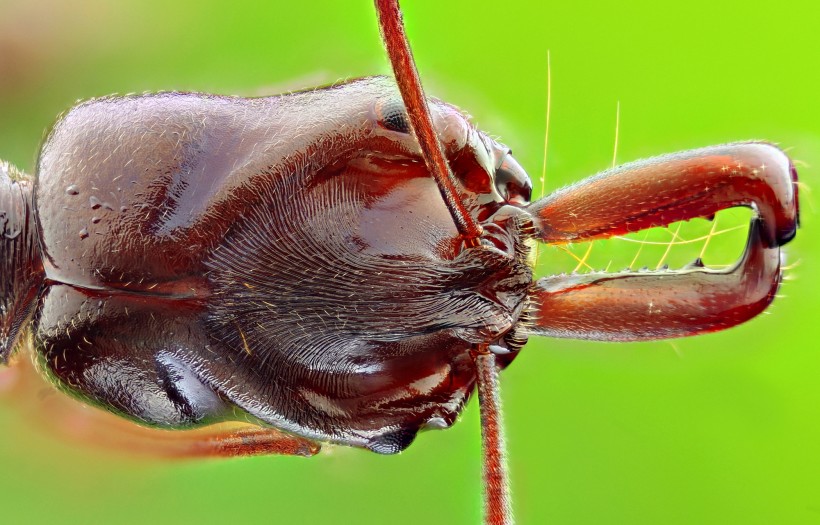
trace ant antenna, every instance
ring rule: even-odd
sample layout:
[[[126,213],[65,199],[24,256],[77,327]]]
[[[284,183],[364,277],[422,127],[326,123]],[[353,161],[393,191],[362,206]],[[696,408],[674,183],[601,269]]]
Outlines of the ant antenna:
[[[464,237],[466,246],[477,246],[482,229],[475,219],[469,215],[458,195],[454,177],[448,165],[432,124],[426,100],[406,36],[397,0],[375,0],[382,37],[414,132],[421,148],[428,170],[432,173],[459,232]],[[482,426],[482,442],[484,469],[485,499],[485,521],[494,525],[504,525],[513,523],[510,501],[509,486],[502,433],[500,398],[497,376],[498,372],[495,356],[483,345],[478,345],[473,351]]]
[[[495,355],[484,348],[480,347],[471,353],[476,368],[477,388],[479,401],[482,432],[483,466],[483,474],[485,489],[485,523],[489,525],[512,525],[513,519],[503,429],[502,411],[498,381],[498,371]]]
[[[402,98],[406,107],[410,123],[420,146],[428,169],[432,174],[458,230],[468,246],[476,246],[483,229],[467,211],[458,194],[454,177],[445,158],[441,145],[434,130],[426,100],[405,32],[397,0],[375,0],[383,42],[387,51]]]

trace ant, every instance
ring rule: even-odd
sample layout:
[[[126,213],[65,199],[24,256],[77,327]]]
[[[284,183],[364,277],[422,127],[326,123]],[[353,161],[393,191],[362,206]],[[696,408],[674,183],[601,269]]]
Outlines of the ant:
[[[629,164],[538,200],[532,199],[532,182],[507,147],[474,128],[457,108],[425,98],[413,65],[395,2],[378,1],[383,33],[398,81],[372,78],[277,98],[245,99],[176,93],[97,99],[77,106],[58,122],[43,147],[35,180],[11,167],[4,168],[3,333],[0,359],[10,357],[22,328],[31,330],[41,367],[66,391],[142,423],[186,429],[240,416],[257,418],[263,428],[251,434],[226,435],[212,443],[211,454],[316,453],[315,439],[395,454],[408,446],[420,428],[450,427],[476,385],[483,414],[488,523],[511,521],[498,400],[497,371],[511,363],[531,335],[604,340],[643,340],[696,334],[729,327],[753,317],[769,304],[780,280],[779,247],[794,237],[797,221],[796,172],[786,156],[769,144],[747,143],[706,148]],[[554,244],[596,239],[702,216],[739,204],[756,208],[746,253],[736,267],[719,273],[696,264],[682,272],[645,272],[532,279],[525,239]]]

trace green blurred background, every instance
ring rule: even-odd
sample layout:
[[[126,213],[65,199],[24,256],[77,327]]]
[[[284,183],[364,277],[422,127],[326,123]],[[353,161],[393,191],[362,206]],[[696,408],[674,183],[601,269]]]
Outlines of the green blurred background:
[[[667,343],[609,344],[534,339],[502,378],[516,515],[522,524],[820,524],[820,355],[817,351],[819,281],[812,273],[820,256],[816,206],[811,197],[820,164],[819,42],[820,8],[814,2],[616,2],[584,4],[523,1],[490,2],[407,0],[404,6],[408,29],[428,92],[463,107],[485,129],[512,146],[518,159],[537,179],[543,148],[547,49],[552,55],[552,118],[547,187],[551,190],[607,167],[612,158],[616,103],[620,101],[619,161],[735,140],[764,139],[780,143],[801,163],[803,228],[786,250],[788,263],[799,262],[769,314],[727,332]],[[243,95],[265,94],[389,71],[379,40],[374,11],[369,1],[274,2],[49,0],[0,0],[0,156],[31,172],[42,135],[59,113],[80,99],[115,93],[179,89]],[[480,452],[477,408],[472,402],[453,429],[423,434],[404,454],[390,457],[335,446],[313,459],[275,457],[218,461],[170,462],[130,458],[56,439],[31,422],[34,402],[5,398],[0,404],[0,523],[56,523],[476,523],[480,518]]]

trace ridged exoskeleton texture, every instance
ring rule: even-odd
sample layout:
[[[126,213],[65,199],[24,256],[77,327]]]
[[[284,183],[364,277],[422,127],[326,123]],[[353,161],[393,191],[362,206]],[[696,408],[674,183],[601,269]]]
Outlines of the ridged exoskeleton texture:
[[[31,178],[20,172],[7,163],[0,161],[0,364],[5,363],[16,345],[20,332],[31,313],[44,276],[34,218]]]

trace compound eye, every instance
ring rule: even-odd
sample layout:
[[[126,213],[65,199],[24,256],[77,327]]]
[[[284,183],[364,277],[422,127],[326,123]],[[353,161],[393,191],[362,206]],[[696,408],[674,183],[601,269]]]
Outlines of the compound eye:
[[[495,173],[495,186],[500,195],[510,204],[521,206],[528,204],[530,202],[532,191],[532,183],[529,177],[525,171],[515,159],[508,153],[503,158],[501,163]]]
[[[376,105],[375,111],[378,124],[382,127],[388,130],[403,133],[410,133],[410,125],[404,104],[400,98],[391,98],[385,100],[379,101]]]

